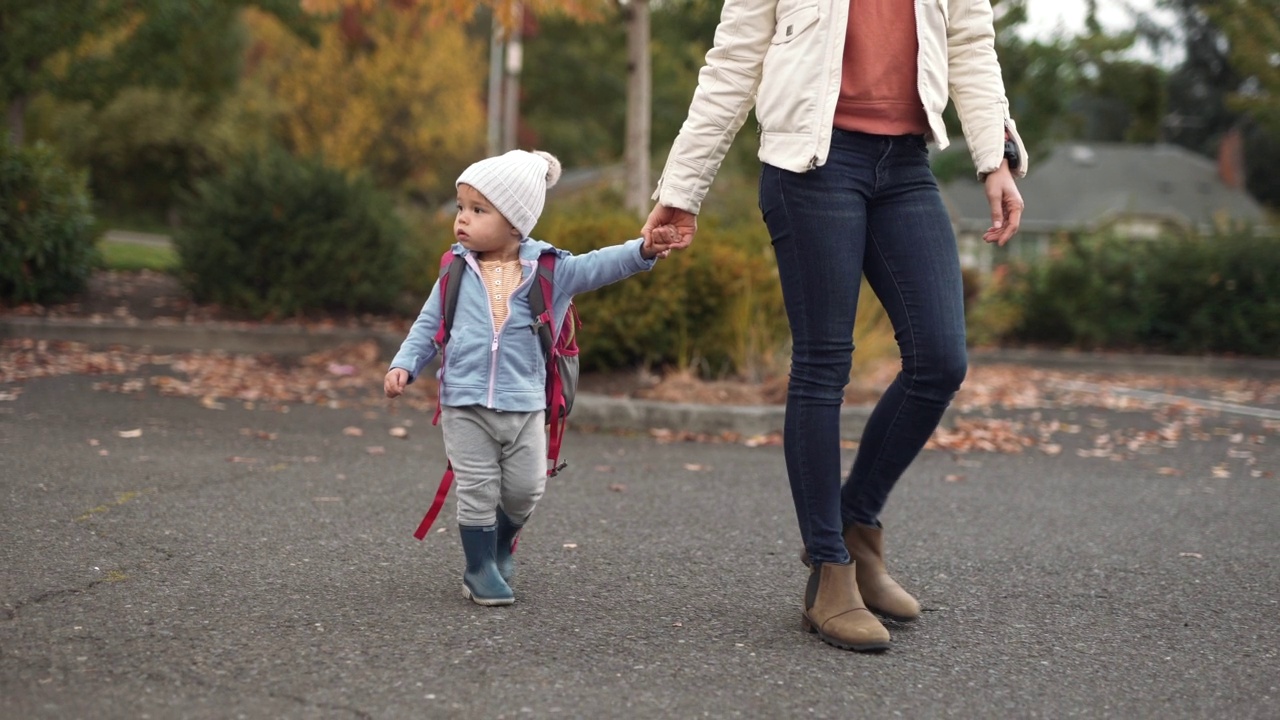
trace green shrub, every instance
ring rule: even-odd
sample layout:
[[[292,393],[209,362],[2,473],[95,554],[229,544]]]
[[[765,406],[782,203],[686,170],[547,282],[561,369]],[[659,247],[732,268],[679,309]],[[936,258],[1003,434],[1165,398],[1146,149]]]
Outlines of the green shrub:
[[[16,302],[49,302],[61,299],[80,290],[91,272],[96,258],[94,246],[94,223],[85,175],[68,170],[48,147],[41,144],[15,149],[6,139],[0,138],[0,299]]]
[[[1003,308],[1018,307],[1017,317],[1000,329],[998,321],[988,322],[1004,340],[1107,349],[1138,349],[1185,354],[1228,353],[1267,356],[1280,355],[1280,242],[1244,231],[1205,237],[1172,238],[1155,241],[1131,241],[1110,237],[1078,238],[1060,247],[1051,257],[1034,266],[1009,268],[1006,275],[980,303],[979,316]]]
[[[183,228],[174,239],[185,279],[196,298],[246,310],[257,316],[299,314],[309,310],[383,310],[391,307],[403,286],[404,230],[389,201],[363,177],[354,179],[316,160],[298,160],[279,150],[261,154],[252,153],[232,165],[223,176],[199,182],[183,211]]]
[[[584,369],[624,368],[647,364],[694,368],[706,377],[734,374],[759,375],[765,370],[788,337],[775,263],[762,225],[759,229],[760,237],[746,237],[708,225],[701,227],[692,247],[658,263],[654,270],[581,296],[578,302],[584,325],[580,338]],[[543,219],[535,235],[565,249],[580,253],[636,237],[643,222],[623,210],[598,210],[594,212],[556,212]]]

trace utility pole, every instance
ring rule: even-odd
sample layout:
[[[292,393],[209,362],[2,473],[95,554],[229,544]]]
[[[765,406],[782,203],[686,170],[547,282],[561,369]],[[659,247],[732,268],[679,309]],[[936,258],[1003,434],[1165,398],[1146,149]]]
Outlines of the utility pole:
[[[502,28],[495,13],[492,23],[489,66],[487,113],[487,155],[491,157],[500,154],[500,147],[502,140],[502,94],[503,72],[503,43]]]
[[[627,207],[643,218],[648,213],[652,188],[650,175],[651,93],[650,12],[649,0],[630,0],[627,6],[628,68],[626,123],[624,156],[626,169],[625,188],[625,201]]]
[[[519,113],[519,95],[523,48],[522,44],[523,10],[521,3],[516,3],[512,18],[512,25],[508,29],[506,41],[505,86],[505,100],[503,110],[503,130],[501,151],[505,152],[516,148]]]

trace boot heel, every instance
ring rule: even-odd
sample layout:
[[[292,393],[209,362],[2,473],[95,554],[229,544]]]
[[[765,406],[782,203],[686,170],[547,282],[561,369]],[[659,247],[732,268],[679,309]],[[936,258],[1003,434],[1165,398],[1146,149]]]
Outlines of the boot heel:
[[[802,613],[802,628],[805,632],[810,633],[816,633],[817,631],[816,627],[812,623],[808,617],[808,616]]]

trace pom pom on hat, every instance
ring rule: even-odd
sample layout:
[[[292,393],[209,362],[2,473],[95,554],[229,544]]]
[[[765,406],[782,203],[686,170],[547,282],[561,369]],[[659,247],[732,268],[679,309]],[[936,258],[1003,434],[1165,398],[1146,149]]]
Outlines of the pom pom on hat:
[[[555,185],[561,175],[562,169],[560,161],[548,152],[514,150],[500,156],[487,158],[471,165],[457,178],[456,185],[466,184],[476,188],[525,238],[529,235],[543,211],[547,189]]]
[[[546,187],[549,189],[557,183],[562,173],[562,167],[560,162],[556,157],[545,151],[532,151],[533,154],[544,159],[548,165],[546,176]]]

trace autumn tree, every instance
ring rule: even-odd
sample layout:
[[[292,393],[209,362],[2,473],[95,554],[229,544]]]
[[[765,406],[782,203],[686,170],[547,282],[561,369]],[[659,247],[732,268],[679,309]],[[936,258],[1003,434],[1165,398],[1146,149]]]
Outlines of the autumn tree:
[[[307,33],[302,15],[295,0],[230,0],[218,3],[163,0],[7,0],[0,7],[0,99],[6,107],[9,134],[18,144],[25,138],[25,115],[31,99],[44,92],[61,98],[90,100],[101,107],[125,87],[148,86],[189,89],[198,93],[220,93],[235,84],[238,68],[237,38],[231,29],[238,8],[254,6],[277,17],[295,32]]]
[[[429,27],[422,12],[379,8],[356,24],[338,19],[319,27],[320,42],[315,48],[302,43],[271,19],[255,13],[247,17],[254,41],[247,83],[260,84],[274,103],[277,135],[291,152],[304,156],[319,156],[332,165],[352,171],[367,171],[379,186],[414,193],[428,200],[438,200],[446,179],[482,146],[483,116],[479,98],[466,81],[479,62],[479,51],[455,25]]]

